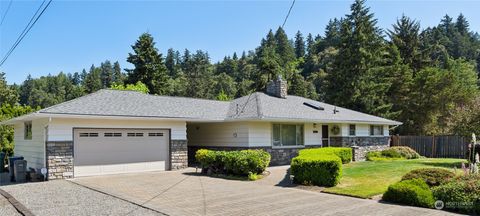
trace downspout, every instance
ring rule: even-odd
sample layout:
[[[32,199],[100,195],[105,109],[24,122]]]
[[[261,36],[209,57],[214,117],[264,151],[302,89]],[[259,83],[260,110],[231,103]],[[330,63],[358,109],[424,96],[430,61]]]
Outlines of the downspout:
[[[45,131],[44,138],[44,166],[46,169],[47,165],[47,148],[48,134],[49,124],[51,123],[52,119],[50,116],[48,119],[48,121],[44,126],[44,133]]]

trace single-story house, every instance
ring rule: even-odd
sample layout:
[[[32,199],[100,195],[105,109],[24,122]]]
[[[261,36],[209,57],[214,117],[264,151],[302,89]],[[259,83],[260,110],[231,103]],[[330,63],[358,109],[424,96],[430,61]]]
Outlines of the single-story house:
[[[266,93],[258,92],[230,101],[221,101],[180,97],[150,95],[134,91],[114,90],[101,90],[94,93],[0,123],[14,126],[15,154],[23,156],[27,160],[28,166],[36,169],[47,168],[49,179],[57,179],[96,175],[149,171],[182,169],[188,166],[188,161],[193,162],[195,151],[200,148],[221,149],[264,149],[272,155],[271,165],[288,164],[300,149],[313,147],[332,146],[345,146],[354,147],[356,160],[361,159],[365,151],[386,148],[389,144],[389,129],[402,123],[296,96],[287,95],[287,83],[280,78],[268,82]]]

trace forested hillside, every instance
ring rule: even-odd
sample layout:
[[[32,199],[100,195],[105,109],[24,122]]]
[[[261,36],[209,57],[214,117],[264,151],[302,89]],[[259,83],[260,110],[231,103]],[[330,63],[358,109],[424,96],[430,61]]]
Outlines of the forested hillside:
[[[388,29],[379,29],[376,18],[362,0],[356,0],[351,6],[350,13],[343,17],[330,19],[322,36],[298,32],[289,38],[282,28],[268,31],[255,50],[228,55],[220,62],[212,63],[207,51],[200,50],[194,51],[169,49],[164,55],[156,48],[155,43],[161,43],[147,33],[142,34],[132,46],[132,52],[125,55],[132,68],[123,69],[118,62],[105,61],[78,72],[44,76],[37,78],[29,77],[19,85],[7,85],[3,74],[0,78],[0,96],[3,118],[9,118],[35,108],[46,107],[109,87],[121,88],[125,84],[143,83],[150,94],[181,96],[224,100],[228,100],[257,91],[263,91],[268,80],[280,74],[289,84],[288,94],[301,96],[400,121],[405,123],[394,131],[401,134],[466,134],[480,131],[480,104],[478,76],[480,72],[480,35],[470,29],[467,19],[461,14],[455,17],[445,15],[435,27],[420,26],[419,22],[403,15]],[[11,137],[3,135],[2,143],[11,142]]]

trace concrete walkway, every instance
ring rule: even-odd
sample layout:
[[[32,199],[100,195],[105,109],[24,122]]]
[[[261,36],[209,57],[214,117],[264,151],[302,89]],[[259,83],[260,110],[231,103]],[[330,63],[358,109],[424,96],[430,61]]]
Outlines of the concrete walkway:
[[[155,210],[168,215],[400,215],[450,215],[450,213],[431,209],[386,204],[375,201],[308,191],[285,187],[281,187],[281,182],[285,180],[285,170],[280,168],[272,172],[269,177],[255,182],[228,180],[197,175],[194,169],[188,169],[184,171],[156,172],[79,178],[72,180],[76,183]]]

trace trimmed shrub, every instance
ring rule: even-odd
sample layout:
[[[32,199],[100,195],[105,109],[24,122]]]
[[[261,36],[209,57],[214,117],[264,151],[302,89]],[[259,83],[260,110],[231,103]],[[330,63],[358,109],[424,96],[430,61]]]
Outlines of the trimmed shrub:
[[[471,214],[480,214],[480,175],[470,175],[454,178],[450,181],[437,187],[433,187],[433,193],[436,199],[444,202],[445,206],[444,208],[447,209],[464,213]]]
[[[389,148],[392,149],[397,152],[401,155],[401,157],[408,159],[415,159],[420,158],[420,155],[413,149],[407,146],[397,146]]]
[[[390,148],[388,149],[382,150],[381,153],[382,157],[391,158],[402,158],[402,156],[399,152],[392,148]]]
[[[420,155],[414,150],[408,147],[404,146],[395,146],[397,147],[393,147],[380,151],[372,151],[367,153],[366,155],[366,159],[370,161],[386,160],[395,159],[413,159],[420,158]]]
[[[382,199],[390,202],[403,204],[415,206],[432,208],[435,201],[432,192],[427,184],[421,179],[412,179],[395,183],[389,186],[387,190],[383,195]]]
[[[437,186],[438,186],[447,182],[456,176],[455,175],[454,173],[446,169],[438,168],[421,168],[423,169],[419,169],[413,170],[406,174],[402,177],[402,181],[406,180],[415,179],[421,179],[425,181],[430,187]]]
[[[327,155],[334,155],[338,156],[341,160],[343,164],[345,164],[351,162],[352,158],[352,150],[351,148],[339,147],[325,147],[323,148],[318,148],[304,149],[299,151],[299,156],[306,156]]]
[[[291,166],[291,172],[296,183],[308,185],[329,186],[334,186],[339,183],[341,177],[342,167],[342,163],[349,163],[352,158],[352,149],[350,148],[324,147],[326,148],[319,148],[305,149],[300,151],[298,156],[292,159]]]
[[[230,174],[244,176],[248,176],[250,173],[255,174],[260,174],[264,172],[270,161],[271,157],[268,153],[263,150],[252,150],[230,151],[217,151],[202,149],[197,151],[195,156],[197,160],[201,165],[205,173],[208,169],[211,172],[218,174]]]
[[[334,155],[301,155],[296,157],[292,159],[290,171],[294,176],[294,180],[296,183],[308,185],[329,186],[334,186],[338,184],[341,176],[342,166],[342,161],[338,156]]]

